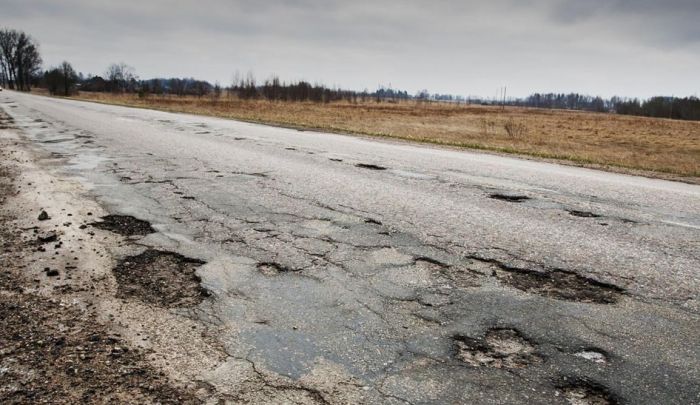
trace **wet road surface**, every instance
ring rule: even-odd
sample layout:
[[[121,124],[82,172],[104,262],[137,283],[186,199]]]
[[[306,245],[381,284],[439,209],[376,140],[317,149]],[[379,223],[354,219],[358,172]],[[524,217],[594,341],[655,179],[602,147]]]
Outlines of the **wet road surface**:
[[[113,214],[132,216],[149,223],[153,230],[140,234],[138,243],[152,249],[143,254],[196,273],[206,296],[188,296],[188,308],[179,310],[177,298],[166,304],[210,326],[228,358],[201,380],[232,391],[248,389],[253,376],[278,375],[308,387],[308,402],[459,403],[700,403],[700,186],[477,153],[256,125],[221,119],[119,107],[3,92],[0,107],[12,116],[25,137],[54,158],[44,163],[80,180],[90,195]]]

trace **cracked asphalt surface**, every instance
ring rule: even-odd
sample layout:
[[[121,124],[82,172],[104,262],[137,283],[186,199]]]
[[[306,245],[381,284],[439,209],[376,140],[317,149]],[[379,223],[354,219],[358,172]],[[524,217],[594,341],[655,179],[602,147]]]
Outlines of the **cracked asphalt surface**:
[[[86,196],[97,201],[111,214],[132,216],[149,223],[153,230],[126,237],[132,244],[196,260],[196,276],[207,296],[170,311],[206,326],[223,354],[219,362],[196,372],[194,378],[210,387],[209,397],[237,402],[346,403],[700,403],[700,190],[698,186],[484,154],[346,136],[271,127],[205,117],[143,110],[2,92],[0,104],[32,146],[51,155],[43,164],[82,183]]]

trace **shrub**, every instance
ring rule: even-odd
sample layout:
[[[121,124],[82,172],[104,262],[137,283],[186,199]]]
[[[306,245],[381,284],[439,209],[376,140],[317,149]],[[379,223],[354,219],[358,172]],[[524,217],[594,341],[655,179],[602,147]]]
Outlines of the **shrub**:
[[[517,122],[514,119],[510,118],[504,123],[504,128],[507,134],[511,137],[519,137],[527,134],[527,127],[523,123]]]

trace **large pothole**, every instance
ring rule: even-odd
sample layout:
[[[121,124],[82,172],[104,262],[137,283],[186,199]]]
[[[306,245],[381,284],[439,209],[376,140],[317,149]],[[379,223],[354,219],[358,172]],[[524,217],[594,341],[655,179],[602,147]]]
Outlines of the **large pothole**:
[[[474,367],[511,368],[523,368],[533,363],[537,363],[542,360],[537,354],[534,346],[516,330],[508,328],[496,328],[488,331],[484,338],[478,339],[460,335],[454,337],[455,346],[457,359]]]
[[[146,221],[138,219],[132,216],[120,215],[108,215],[101,218],[102,221],[89,224],[96,228],[111,231],[126,236],[144,236],[155,232],[150,223]]]
[[[202,302],[210,293],[200,285],[201,279],[196,273],[196,269],[206,263],[200,260],[189,258],[176,253],[149,249],[139,255],[128,257],[120,261],[113,271],[118,283],[118,297],[123,298],[136,298],[147,303],[165,307],[185,307],[194,306]]]
[[[541,272],[532,270],[512,268],[501,266],[495,276],[502,282],[519,290],[557,299],[589,303],[608,304],[616,303],[624,292],[622,288],[578,275],[576,273],[563,270],[554,270],[547,272]]]
[[[619,403],[615,396],[605,387],[599,384],[590,382],[583,380],[574,380],[562,385],[558,387],[561,391],[565,400],[572,405],[615,405]]]

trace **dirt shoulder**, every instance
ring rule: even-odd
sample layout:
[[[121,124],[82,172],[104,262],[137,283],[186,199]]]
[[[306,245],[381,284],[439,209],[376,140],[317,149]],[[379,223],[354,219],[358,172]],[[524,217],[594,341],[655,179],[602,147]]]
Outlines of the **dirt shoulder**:
[[[93,233],[82,221],[79,214],[60,207],[60,203],[40,208],[40,199],[57,197],[50,188],[56,182],[48,177],[36,183],[38,173],[20,147],[21,139],[7,139],[5,130],[0,141],[0,244],[2,248],[2,266],[0,270],[0,403],[200,403],[193,389],[176,382],[147,362],[148,351],[134,345],[111,323],[98,315],[99,302],[110,295],[106,274],[100,274],[100,263],[89,257],[100,249]],[[39,220],[41,210],[46,210],[48,219]],[[74,206],[75,211],[81,211],[81,206]]]

